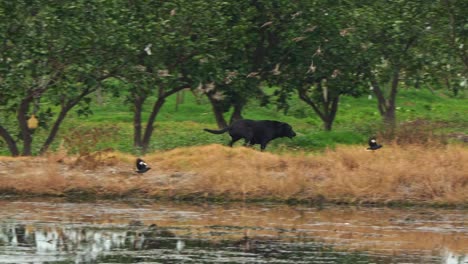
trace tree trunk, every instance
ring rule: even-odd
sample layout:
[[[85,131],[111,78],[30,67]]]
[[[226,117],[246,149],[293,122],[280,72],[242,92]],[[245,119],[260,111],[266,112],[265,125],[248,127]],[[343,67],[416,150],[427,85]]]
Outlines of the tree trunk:
[[[326,131],[331,131],[332,129],[333,121],[328,119],[326,120],[322,120],[323,122],[325,132]]]
[[[230,123],[231,124],[235,121],[243,119],[242,112],[244,105],[244,103],[242,102],[237,102],[233,104],[233,113],[231,114]]]
[[[394,128],[396,125],[396,118],[395,111],[394,109],[386,112],[385,113],[383,117],[384,124],[390,128]]]
[[[311,106],[315,113],[319,116],[323,123],[325,131],[331,131],[334,120],[338,109],[338,105],[340,97],[340,94],[333,98],[332,99],[331,103],[328,98],[326,102],[323,102],[323,110],[320,110],[319,106],[308,96],[305,89],[299,90],[299,95],[300,99],[307,103],[310,107]]]
[[[396,124],[396,97],[398,90],[399,79],[400,71],[399,67],[395,66],[394,69],[392,78],[391,89],[388,97],[386,99],[383,91],[377,81],[375,76],[371,75],[371,82],[373,89],[375,95],[376,95],[378,102],[378,108],[381,115],[385,124],[390,127],[394,128]]]
[[[143,153],[146,153],[149,147],[150,140],[154,129],[153,125],[158,114],[163,105],[164,105],[166,96],[163,96],[158,98],[156,102],[154,103],[152,111],[149,118],[146,126],[144,135],[142,141],[142,145],[141,143]]]
[[[65,118],[68,112],[73,106],[69,107],[66,107],[61,110],[46,140],[40,150],[40,154],[42,154],[46,152],[52,143],[56,136],[58,132],[59,128],[61,124]]]
[[[387,114],[386,114],[384,119],[385,123],[391,126],[391,127],[395,127],[396,123],[396,98],[398,90],[399,79],[400,75],[400,68],[397,66],[395,66],[393,74],[392,81],[391,89],[389,97],[389,102],[387,108]]]
[[[16,143],[9,133],[4,127],[0,125],[0,136],[4,139],[7,144],[9,150],[12,156],[19,156],[20,154],[19,150]]]
[[[84,97],[90,94],[96,90],[87,88],[87,89],[83,90],[80,95],[75,98],[68,101],[69,102],[63,101],[61,103],[61,110],[48,136],[40,150],[41,155],[42,154],[46,152],[52,143],[56,136],[59,130],[60,126],[70,110],[74,107],[80,102],[81,102]]]
[[[21,138],[23,142],[23,147],[21,155],[26,156],[30,156],[32,153],[31,146],[32,148],[32,134],[27,124],[28,117],[27,114],[29,109],[29,105],[32,101],[34,96],[30,95],[28,96],[22,100],[19,106],[17,116],[17,120],[19,125]]]
[[[324,104],[324,112],[322,120],[324,124],[324,127],[325,131],[331,131],[332,129],[333,123],[337,113],[340,96],[338,94],[338,96],[334,98],[333,97],[331,102],[328,102]]]
[[[215,99],[209,94],[207,94],[207,96],[212,106],[212,108],[215,118],[218,128],[224,128],[228,126],[223,114],[224,114],[224,110],[222,105],[219,101]]]
[[[154,128],[153,126],[157,116],[159,113],[165,102],[166,98],[186,88],[186,84],[181,86],[177,87],[167,91],[164,90],[164,86],[159,88],[158,98],[154,104],[153,107],[152,111],[148,119],[148,120],[143,137],[141,144],[142,149],[143,153],[146,153],[149,147],[149,145]]]

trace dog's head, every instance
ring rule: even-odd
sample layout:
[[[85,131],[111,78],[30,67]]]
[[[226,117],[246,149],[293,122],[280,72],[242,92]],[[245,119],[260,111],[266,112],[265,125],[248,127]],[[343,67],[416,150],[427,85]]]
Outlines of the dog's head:
[[[293,130],[291,126],[292,125],[290,125],[286,123],[282,123],[281,126],[282,132],[282,136],[292,138],[296,136],[296,134]]]

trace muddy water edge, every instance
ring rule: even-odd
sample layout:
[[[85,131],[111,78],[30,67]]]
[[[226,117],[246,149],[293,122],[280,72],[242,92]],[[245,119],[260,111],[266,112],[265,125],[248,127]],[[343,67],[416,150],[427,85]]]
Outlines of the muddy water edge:
[[[104,201],[72,203],[57,199],[0,200],[0,263],[417,263],[468,264],[468,212],[464,209],[407,208],[400,209],[386,208],[325,206],[321,208],[267,204],[197,204],[156,202],[148,200]]]

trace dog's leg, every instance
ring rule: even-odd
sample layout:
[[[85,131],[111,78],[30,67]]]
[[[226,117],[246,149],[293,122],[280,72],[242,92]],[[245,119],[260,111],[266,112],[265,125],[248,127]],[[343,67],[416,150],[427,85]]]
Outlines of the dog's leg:
[[[261,148],[262,153],[265,149],[267,145],[268,141],[263,141],[260,143],[261,147]]]
[[[240,137],[232,137],[231,141],[229,142],[229,146],[232,147],[234,143],[240,139],[242,138]]]

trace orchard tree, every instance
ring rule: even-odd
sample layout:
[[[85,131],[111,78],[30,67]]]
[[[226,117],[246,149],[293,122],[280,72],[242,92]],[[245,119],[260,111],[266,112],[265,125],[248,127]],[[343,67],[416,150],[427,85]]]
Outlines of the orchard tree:
[[[0,135],[6,142],[10,152],[13,156],[22,155],[32,155],[33,134],[37,128],[27,122],[38,118],[39,127],[48,132],[47,137],[40,148],[41,152],[46,151],[56,135],[63,120],[72,108],[84,102],[85,97],[94,92],[100,80],[104,79],[111,73],[108,66],[104,67],[107,59],[112,65],[116,62],[104,56],[102,50],[115,50],[107,48],[109,41],[104,35],[108,29],[105,25],[106,20],[104,14],[106,8],[87,1],[76,1],[66,4],[47,1],[3,1],[0,5],[1,18],[0,23],[0,32],[2,41],[0,64],[0,98],[1,102],[0,113]],[[54,119],[51,129],[48,123]],[[22,142],[22,149],[17,145]],[[57,105],[59,109],[57,114]]]
[[[265,103],[266,96],[260,87],[267,77],[272,63],[269,59],[275,51],[278,44],[277,32],[272,29],[272,23],[284,11],[287,1],[264,1],[252,0],[246,1],[231,2],[222,8],[222,19],[224,24],[221,31],[216,35],[220,40],[218,47],[213,47],[205,59],[205,65],[200,69],[207,82],[200,89],[210,100],[218,127],[226,127],[228,123],[225,119],[223,113],[233,109],[229,122],[243,118],[242,111],[247,102],[253,98]]]
[[[116,22],[114,31],[118,33],[121,42],[125,43],[124,47],[125,51],[121,55],[128,63],[127,67],[123,68],[118,72],[116,77],[120,79],[123,84],[118,88],[124,88],[128,90],[126,101],[132,105],[134,131],[134,146],[141,148],[144,152],[148,149],[156,118],[168,97],[185,88],[188,84],[180,83],[180,76],[176,69],[187,60],[179,49],[183,48],[178,41],[188,36],[180,35],[172,28],[177,12],[177,4],[172,2],[152,1],[130,1],[128,2],[119,2],[115,18]],[[152,96],[156,96],[145,127],[142,116],[144,103]]]
[[[134,113],[134,146],[141,148],[144,153],[149,149],[152,134],[154,130],[154,123],[167,98],[186,88],[194,89],[201,84],[207,84],[218,73],[206,74],[207,65],[214,65],[213,61],[224,55],[221,48],[226,40],[218,36],[225,30],[224,17],[221,10],[229,3],[221,2],[209,3],[201,0],[195,1],[178,0],[169,2],[163,1],[135,1],[122,4],[118,29],[127,33],[126,40],[129,44],[125,56],[130,63],[126,69],[119,72],[118,77],[127,84],[129,91],[127,101],[131,102]],[[144,127],[142,117],[143,105],[148,99],[155,98],[148,118]]]
[[[443,39],[447,41],[450,46],[452,53],[459,58],[464,68],[463,75],[468,79],[468,18],[467,14],[468,10],[468,2],[461,0],[439,0],[442,7],[440,13],[438,13],[441,22],[446,23],[446,28],[439,24],[440,28],[436,28],[441,35]]]
[[[34,111],[39,117],[43,116],[38,110],[37,103],[39,98],[54,84],[60,80],[63,71],[63,67],[58,66],[49,55],[50,50],[47,39],[49,31],[44,22],[53,19],[49,15],[48,10],[43,10],[39,2],[34,5],[28,5],[25,1],[1,2],[1,23],[0,21],[2,43],[1,50],[2,57],[0,61],[1,65],[0,71],[0,95],[1,105],[0,134],[7,144],[11,154],[15,156],[22,154],[31,155],[31,146],[33,139],[33,131],[28,128],[27,121],[29,117],[31,104],[36,103]],[[18,145],[18,139],[24,143],[21,151]]]
[[[280,107],[287,109],[289,96],[293,92],[297,92],[300,99],[309,105],[322,121],[326,131],[331,130],[338,110],[340,97],[345,94],[355,96],[359,95],[362,77],[362,64],[361,55],[358,51],[358,46],[353,40],[354,29],[348,23],[349,8],[346,4],[332,5],[327,1],[305,2],[288,7],[288,11],[276,16],[276,31],[281,40],[275,68],[271,69],[271,83],[280,86],[276,93]]]
[[[377,98],[379,112],[383,118],[384,123],[391,127],[396,125],[396,99],[401,80],[407,77],[403,73],[410,73],[417,64],[418,58],[421,54],[416,48],[430,31],[429,27],[436,18],[434,14],[437,2],[420,0],[410,1],[399,0],[393,1],[378,0],[356,4],[353,10],[352,26],[355,30],[356,41],[361,43],[361,53],[366,55],[366,75]]]
[[[452,92],[454,96],[458,95],[460,90],[467,86],[468,76],[468,54],[467,50],[468,42],[468,18],[466,14],[468,11],[468,4],[466,1],[448,0],[441,0],[435,11],[434,19],[427,24],[425,37],[418,47],[419,52],[423,54],[423,62],[421,73],[426,84],[433,89],[440,87],[445,87],[448,91]]]

